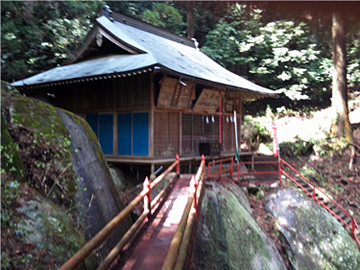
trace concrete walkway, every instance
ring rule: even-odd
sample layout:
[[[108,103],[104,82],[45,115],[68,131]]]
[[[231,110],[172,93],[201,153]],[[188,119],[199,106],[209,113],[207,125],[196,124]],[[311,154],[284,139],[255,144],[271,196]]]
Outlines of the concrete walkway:
[[[148,270],[160,270],[162,266],[177,228],[182,216],[188,197],[190,190],[189,186],[191,175],[181,175],[181,178],[179,178],[166,201],[160,210],[154,218],[138,244],[133,250],[133,252],[127,260],[122,269],[131,270],[145,269]]]

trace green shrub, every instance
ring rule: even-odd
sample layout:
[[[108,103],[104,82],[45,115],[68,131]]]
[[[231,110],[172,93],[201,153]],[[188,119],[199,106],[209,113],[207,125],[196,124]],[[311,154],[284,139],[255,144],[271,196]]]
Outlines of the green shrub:
[[[243,138],[246,142],[250,149],[248,150],[254,149],[258,149],[258,148],[261,143],[265,143],[265,144],[271,141],[271,135],[265,126],[260,122],[253,119],[252,116],[248,115],[244,117],[244,122],[243,120],[241,131],[242,129],[242,136]]]

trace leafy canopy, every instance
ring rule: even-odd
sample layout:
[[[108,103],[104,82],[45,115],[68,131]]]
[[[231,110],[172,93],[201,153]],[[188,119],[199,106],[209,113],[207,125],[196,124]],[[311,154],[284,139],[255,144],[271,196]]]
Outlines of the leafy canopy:
[[[81,45],[92,24],[95,19],[98,8],[104,3],[100,1],[48,1],[44,2],[40,1],[1,1],[1,47],[2,51],[1,58],[1,65],[2,69],[1,74],[3,80],[10,81],[21,79],[54,67],[62,63],[67,56],[69,52],[73,51],[76,46]]]
[[[296,100],[320,97],[321,93],[330,82],[330,78],[326,73],[329,67],[321,56],[321,52],[315,43],[307,25],[303,22],[283,21],[278,21],[266,23],[262,22],[262,11],[258,9],[249,10],[243,5],[236,4],[232,6],[231,11],[218,24],[214,30],[209,33],[206,44],[202,49],[203,52],[228,69],[259,84],[282,92],[291,99]]]

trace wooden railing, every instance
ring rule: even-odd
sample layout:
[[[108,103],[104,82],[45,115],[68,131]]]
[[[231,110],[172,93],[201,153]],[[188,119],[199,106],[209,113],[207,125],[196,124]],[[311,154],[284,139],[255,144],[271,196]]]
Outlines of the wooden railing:
[[[205,177],[205,159],[202,155],[202,159],[198,170],[196,176],[191,178],[190,184],[191,190],[181,219],[172,241],[168,252],[161,270],[171,270],[175,269],[178,270],[182,269],[186,269],[185,265],[187,265],[191,259],[192,254],[191,245],[194,243],[190,241],[196,236],[198,217],[201,205],[201,201],[203,192],[203,181]]]
[[[128,216],[138,203],[144,200],[144,212],[137,220],[122,238],[105,259],[98,268],[98,270],[103,269],[107,269],[135,233],[138,230],[145,219],[150,217],[151,213],[151,190],[161,182],[169,172],[170,173],[176,165],[176,173],[180,175],[180,166],[179,155],[176,156],[176,161],[171,165],[159,176],[151,183],[146,176],[144,183],[144,189],[130,203],[99,232],[90,240],[71,258],[59,269],[62,270],[69,270],[74,269],[83,261],[84,261],[89,254],[104,241],[107,236]],[[164,188],[163,190],[160,192],[164,192]]]

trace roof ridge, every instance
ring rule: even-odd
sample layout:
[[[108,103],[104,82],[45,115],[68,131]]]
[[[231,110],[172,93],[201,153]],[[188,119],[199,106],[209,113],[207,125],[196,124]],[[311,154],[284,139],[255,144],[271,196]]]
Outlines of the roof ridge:
[[[103,16],[107,17],[111,21],[116,21],[136,28],[168,39],[191,47],[196,48],[197,44],[196,39],[190,39],[186,37],[178,35],[167,30],[162,29],[156,26],[150,24],[131,17],[120,13],[111,11],[107,5],[103,5],[101,9],[100,15],[99,17]]]

